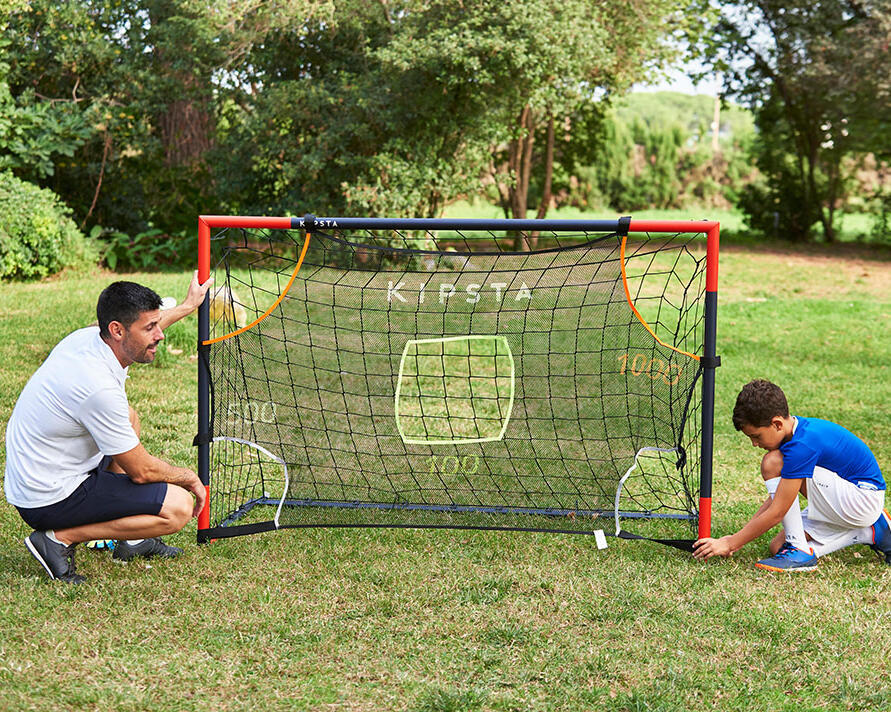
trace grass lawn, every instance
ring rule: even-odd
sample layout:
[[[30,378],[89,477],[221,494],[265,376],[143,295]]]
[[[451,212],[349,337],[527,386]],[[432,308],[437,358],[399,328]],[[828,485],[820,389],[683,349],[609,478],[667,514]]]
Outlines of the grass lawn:
[[[78,568],[90,581],[76,588],[49,582],[21,542],[29,531],[9,504],[0,505],[0,710],[401,710],[431,712],[490,710],[886,710],[891,708],[891,571],[868,548],[849,549],[824,559],[817,572],[794,577],[758,572],[751,565],[765,553],[767,536],[727,560],[703,563],[655,544],[614,541],[600,552],[588,536],[397,530],[296,530],[195,545],[195,521],[168,541],[187,550],[178,561],[113,566],[108,554],[78,550]],[[891,262],[862,253],[727,245],[720,258],[718,350],[724,362],[718,373],[715,457],[715,533],[740,527],[765,496],[757,475],[759,453],[728,422],[738,387],[757,376],[782,384],[796,413],[835,419],[867,440],[887,473],[891,473]],[[4,428],[22,386],[61,337],[92,320],[97,291],[117,276],[99,271],[33,283],[0,284],[0,423]],[[194,468],[195,399],[194,316],[167,331],[174,354],[163,349],[156,365],[132,367],[127,393],[142,418],[144,442],[152,453]],[[127,276],[182,299],[190,275],[162,273]]]
[[[635,219],[648,220],[695,220],[706,219],[720,221],[724,237],[735,241],[750,242],[758,239],[750,234],[743,215],[740,211],[729,209],[719,209],[707,207],[692,207],[683,209],[652,209],[623,212],[632,215]],[[839,241],[844,243],[861,240],[872,232],[874,220],[873,216],[861,213],[837,213],[835,225]],[[504,218],[504,213],[498,206],[483,202],[468,203],[467,201],[459,201],[445,208],[446,217],[459,218]],[[608,209],[591,212],[586,212],[570,206],[566,206],[549,212],[547,219],[607,219],[614,217]],[[814,235],[821,235],[819,225],[814,225]],[[529,210],[529,218],[535,217],[535,212]]]

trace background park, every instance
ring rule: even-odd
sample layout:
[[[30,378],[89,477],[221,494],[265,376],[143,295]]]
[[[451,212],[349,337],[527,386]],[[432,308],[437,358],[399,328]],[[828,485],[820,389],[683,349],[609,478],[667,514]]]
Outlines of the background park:
[[[714,532],[723,535],[741,526],[763,499],[757,453],[728,420],[737,391],[751,377],[770,378],[783,386],[795,412],[838,421],[867,441],[887,475],[891,470],[891,168],[891,80],[888,72],[891,8],[886,1],[560,0],[156,0],[0,1],[0,424],[3,428],[27,379],[64,335],[94,320],[96,295],[111,280],[129,278],[181,299],[195,264],[198,214],[454,217],[661,217],[721,220],[715,461]],[[78,567],[90,581],[79,588],[49,584],[21,543],[28,531],[12,506],[0,505],[0,709],[513,710],[885,710],[891,708],[891,571],[868,549],[849,548],[822,561],[817,573],[792,577],[755,572],[767,536],[725,561],[703,563],[656,544],[614,541],[602,552],[586,536],[395,530],[301,530],[194,545],[195,522],[169,541],[187,550],[176,562],[112,567],[107,553],[78,550]],[[192,316],[172,327],[154,365],[131,368],[127,395],[141,414],[146,448],[175,463],[195,467],[196,322]],[[652,91],[681,68],[718,87],[715,95]]]

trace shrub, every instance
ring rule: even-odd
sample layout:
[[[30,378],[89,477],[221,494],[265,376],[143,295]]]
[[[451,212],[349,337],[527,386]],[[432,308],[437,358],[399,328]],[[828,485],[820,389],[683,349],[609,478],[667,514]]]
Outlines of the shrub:
[[[41,278],[57,272],[66,267],[82,267],[98,262],[98,253],[93,243],[84,236],[70,217],[70,209],[51,191],[20,180],[7,171],[0,173],[0,278]]]
[[[153,228],[131,236],[123,232],[106,230],[99,226],[95,226],[89,236],[95,240],[101,253],[101,257],[109,269],[153,270],[164,267],[185,267],[194,265],[197,258],[197,235],[195,230],[183,232],[179,234],[167,234],[160,230]]]

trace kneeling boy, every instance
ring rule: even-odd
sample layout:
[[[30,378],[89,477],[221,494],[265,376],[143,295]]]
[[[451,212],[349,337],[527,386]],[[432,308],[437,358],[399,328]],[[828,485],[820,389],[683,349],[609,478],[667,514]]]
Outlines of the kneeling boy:
[[[703,537],[694,544],[694,557],[704,560],[716,555],[727,557],[781,522],[783,527],[769,545],[771,556],[756,563],[756,567],[768,570],[797,572],[814,570],[819,557],[853,544],[867,544],[891,565],[891,516],[883,509],[886,484],[875,458],[865,443],[843,427],[825,420],[791,416],[783,390],[769,381],[755,380],[744,386],[737,399],[733,414],[734,427],[749,437],[753,445],[767,450],[761,462],[761,471],[769,497],[746,525],[736,533],[716,539]],[[801,511],[797,498],[800,492],[808,501],[808,506]]]

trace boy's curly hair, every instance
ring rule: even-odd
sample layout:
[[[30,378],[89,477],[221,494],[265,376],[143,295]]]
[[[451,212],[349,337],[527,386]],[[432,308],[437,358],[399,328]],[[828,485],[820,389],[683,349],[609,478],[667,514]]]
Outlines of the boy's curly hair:
[[[766,380],[756,379],[746,384],[739,393],[733,412],[732,420],[737,432],[745,425],[756,427],[764,427],[770,424],[772,417],[789,417],[789,409],[786,397],[780,387]]]

